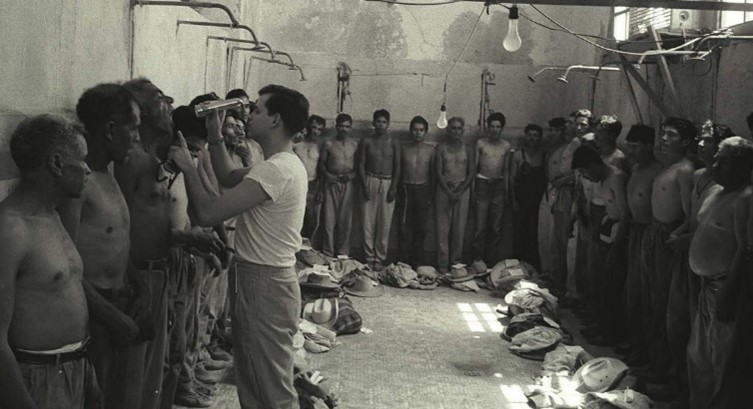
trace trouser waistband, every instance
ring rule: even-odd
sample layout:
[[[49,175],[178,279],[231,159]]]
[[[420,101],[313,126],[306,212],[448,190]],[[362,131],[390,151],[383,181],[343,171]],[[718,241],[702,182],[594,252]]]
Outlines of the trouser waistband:
[[[149,271],[160,270],[166,271],[168,266],[167,259],[149,259],[138,262],[133,263],[134,267],[139,270],[145,270]]]
[[[89,341],[88,337],[77,350],[56,354],[50,354],[38,353],[20,350],[16,348],[11,348],[17,362],[29,364],[54,365],[59,365],[68,362],[88,357],[87,348]]]
[[[370,177],[373,177],[379,179],[386,180],[390,180],[392,179],[392,175],[381,175],[367,172],[366,175]]]

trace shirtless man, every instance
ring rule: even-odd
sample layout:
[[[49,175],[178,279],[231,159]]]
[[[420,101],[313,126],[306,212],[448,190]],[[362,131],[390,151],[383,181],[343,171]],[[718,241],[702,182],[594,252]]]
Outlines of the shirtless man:
[[[11,136],[10,145],[11,155],[21,173],[21,182],[13,193],[0,204],[0,315],[0,364],[4,368],[0,380],[0,407],[18,409],[103,407],[94,370],[88,360],[85,346],[88,334],[88,309],[82,282],[84,265],[74,244],[65,230],[55,209],[63,199],[80,197],[90,170],[85,162],[87,151],[85,140],[67,119],[58,116],[42,115],[22,121]],[[137,332],[133,324],[130,331]]]
[[[632,366],[638,366],[648,363],[648,335],[650,328],[650,305],[648,296],[650,292],[648,277],[650,273],[643,262],[642,245],[646,230],[652,221],[651,199],[653,182],[656,176],[661,170],[661,165],[654,156],[653,149],[656,134],[655,129],[646,125],[636,124],[631,127],[626,137],[627,147],[627,155],[634,164],[627,185],[627,200],[631,221],[628,239],[628,253],[625,301],[625,308],[627,319],[627,331],[630,335],[632,354],[626,359],[626,363]]]
[[[563,150],[568,142],[565,133],[567,121],[563,118],[554,118],[548,121],[548,127],[545,139],[545,148],[548,160],[546,166],[548,184],[546,193],[542,197],[539,207],[538,240],[538,248],[542,272],[550,274],[555,277],[555,270],[559,262],[557,261],[556,244],[554,237],[554,223],[552,211],[552,206],[556,197],[556,191],[551,184],[561,175],[560,166]]]
[[[372,125],[376,128],[373,136],[361,138],[358,149],[358,175],[363,187],[364,200],[362,204],[364,248],[367,264],[375,270],[382,270],[387,256],[389,235],[392,222],[397,186],[401,176],[401,151],[399,142],[397,138],[392,138],[388,132],[390,120],[390,113],[383,108],[374,112]]]
[[[690,245],[689,260],[691,271],[701,278],[701,285],[698,306],[687,354],[690,385],[690,408],[730,408],[730,400],[742,391],[726,388],[724,383],[732,381],[724,377],[734,340],[734,318],[741,286],[751,273],[742,268],[747,238],[746,227],[749,217],[751,193],[749,176],[753,167],[753,143],[739,137],[732,137],[724,140],[720,145],[713,168],[715,180],[723,188],[712,192],[702,205],[698,215],[699,223]]]
[[[350,236],[352,225],[354,199],[355,159],[355,154],[359,144],[347,136],[352,126],[352,118],[347,114],[339,114],[336,119],[336,135],[334,139],[326,141],[322,146],[319,164],[319,172],[324,181],[323,226],[324,224],[323,251],[327,256],[348,255],[350,251]]]
[[[511,149],[511,144],[502,138],[502,134],[507,118],[501,113],[497,112],[490,115],[487,119],[487,135],[477,141],[475,154],[478,159],[478,169],[473,188],[476,220],[473,244],[473,251],[474,265],[485,260],[487,246],[497,250],[500,237],[505,206],[507,199],[506,195],[512,187],[508,182],[509,177],[506,173],[506,160],[507,154]],[[495,262],[499,252],[494,250],[495,260],[488,259]]]
[[[81,255],[84,266],[84,287],[91,318],[90,325],[91,342],[89,348],[91,359],[104,394],[105,407],[123,407],[133,401],[133,394],[140,398],[141,389],[130,386],[140,384],[142,374],[125,371],[132,354],[140,348],[134,346],[154,335],[140,332],[137,323],[129,316],[132,300],[141,298],[131,296],[149,290],[145,288],[131,288],[127,274],[129,262],[130,238],[130,217],[125,199],[110,168],[113,162],[123,164],[139,137],[140,111],[127,89],[119,84],[100,84],[84,92],[76,107],[78,117],[85,126],[88,149],[87,163],[92,172],[80,197],[67,199],[58,208],[62,222]],[[141,325],[149,325],[142,317]]]
[[[233,162],[239,168],[249,166],[249,151],[245,146],[245,133],[242,131],[245,127],[237,111],[229,109],[226,113],[221,131],[227,148]]]
[[[626,174],[630,171],[630,165],[624,152],[617,148],[616,144],[623,127],[621,122],[615,115],[603,115],[596,125],[595,134],[595,142],[604,162],[611,166],[616,167]]]
[[[312,115],[309,119],[307,130],[304,139],[300,142],[295,144],[293,148],[296,155],[300,158],[307,170],[309,185],[307,197],[307,201],[306,216],[304,220],[304,226],[301,234],[305,237],[312,239],[312,243],[319,240],[315,240],[315,234],[319,225],[319,219],[322,200],[322,191],[321,182],[318,178],[317,171],[320,155],[320,138],[325,125],[325,120],[321,117],[317,115]]]
[[[627,175],[617,168],[606,163],[598,152],[587,146],[582,146],[576,150],[573,156],[572,167],[579,170],[583,177],[594,183],[594,198],[590,204],[594,207],[603,207],[604,215],[595,232],[589,258],[589,269],[594,272],[593,281],[589,283],[597,313],[597,326],[587,339],[591,344],[598,345],[614,344],[620,335],[619,330],[623,321],[621,312],[623,305],[622,301],[626,272],[625,266],[627,262],[627,235],[629,215],[626,193]]]
[[[242,100],[243,104],[240,109],[234,111],[238,113],[241,121],[245,124],[248,120],[251,111],[253,103],[249,101],[249,96],[245,90],[239,88],[231,90],[227,93],[225,99],[237,98]]]
[[[438,253],[437,267],[440,274],[447,274],[451,265],[461,261],[470,193],[468,189],[474,178],[476,171],[474,155],[474,149],[466,145],[463,140],[464,126],[464,119],[460,117],[453,117],[448,122],[448,141],[438,146],[435,159],[437,184],[435,204],[437,225]]]
[[[403,207],[403,212],[400,216],[400,260],[410,265],[417,266],[429,262],[425,259],[424,248],[425,239],[428,233],[430,209],[434,192],[432,165],[435,149],[433,145],[423,142],[428,128],[428,123],[422,116],[416,116],[411,120],[409,128],[412,139],[402,145],[402,169],[401,188],[399,194]]]
[[[647,337],[653,344],[652,369],[659,380],[665,377],[671,363],[666,328],[667,309],[674,251],[668,241],[690,214],[690,197],[693,186],[694,167],[686,155],[690,144],[697,138],[697,129],[689,120],[671,117],[662,122],[661,133],[661,152],[667,159],[667,163],[654,180],[651,193],[652,223],[646,230],[642,246],[643,259],[647,270],[650,309],[649,316],[651,323]]]
[[[141,117],[139,132],[142,149],[134,149],[123,164],[115,164],[115,175],[129,208],[131,223],[131,241],[130,256],[133,267],[132,276],[134,280],[149,288],[149,293],[143,295],[147,300],[138,300],[149,306],[147,311],[140,312],[152,323],[156,335],[153,340],[140,344],[139,358],[131,360],[131,370],[141,373],[142,378],[140,399],[135,397],[133,407],[153,409],[159,406],[162,395],[163,368],[167,346],[168,276],[168,257],[172,246],[186,245],[195,242],[200,246],[211,247],[212,241],[185,229],[182,223],[176,222],[181,218],[176,213],[176,198],[170,188],[177,189],[175,169],[167,163],[167,153],[173,141],[173,125],[170,117],[173,100],[146,78],[137,78],[124,84],[139,106]]]

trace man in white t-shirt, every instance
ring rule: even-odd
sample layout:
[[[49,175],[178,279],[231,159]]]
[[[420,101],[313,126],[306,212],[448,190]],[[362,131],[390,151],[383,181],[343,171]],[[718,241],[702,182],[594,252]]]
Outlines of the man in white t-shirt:
[[[308,183],[306,169],[292,150],[292,138],[305,127],[308,116],[309,101],[299,92],[277,85],[268,85],[260,90],[256,107],[250,115],[247,130],[263,148],[265,160],[251,168],[236,169],[224,144],[221,132],[224,114],[215,112],[207,117],[206,123],[212,164],[220,184],[226,189],[220,197],[213,198],[206,194],[181,135],[182,147],[173,147],[169,156],[184,173],[189,200],[199,225],[210,226],[238,215],[235,242],[237,261],[231,272],[230,287],[234,353],[238,394],[242,408],[289,409],[299,407],[293,383],[293,337],[297,329],[300,300],[300,291],[294,266],[301,243],[300,231],[303,223]]]

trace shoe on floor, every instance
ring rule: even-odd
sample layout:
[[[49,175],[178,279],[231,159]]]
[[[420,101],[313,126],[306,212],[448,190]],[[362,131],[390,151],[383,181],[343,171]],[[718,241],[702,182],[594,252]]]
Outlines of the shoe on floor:
[[[178,405],[193,408],[207,408],[211,406],[213,402],[209,398],[202,396],[195,391],[191,390],[185,390],[187,391],[182,391],[177,394],[173,402]]]
[[[233,358],[231,354],[219,347],[215,347],[217,348],[208,349],[211,358],[215,360],[224,361],[232,361]]]
[[[218,389],[217,385],[213,385],[202,382],[197,379],[195,379],[193,383],[194,389],[199,392],[206,396],[212,396],[217,393]]]
[[[213,385],[219,382],[223,379],[225,372],[224,370],[206,370],[203,366],[198,365],[195,370],[195,375],[196,379],[204,383],[208,384]]]

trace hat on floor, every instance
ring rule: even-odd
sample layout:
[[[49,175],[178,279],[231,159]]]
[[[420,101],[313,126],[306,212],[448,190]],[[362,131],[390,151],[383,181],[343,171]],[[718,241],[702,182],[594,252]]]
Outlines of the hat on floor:
[[[471,280],[475,277],[467,271],[464,264],[459,263],[451,266],[449,273],[445,277],[446,279],[453,282],[463,282]]]
[[[355,279],[351,285],[344,287],[345,292],[352,295],[362,297],[378,297],[384,294],[384,287],[375,284],[371,279],[365,276],[360,276]]]
[[[326,328],[332,328],[339,314],[339,301],[335,298],[321,298],[305,304],[303,308],[302,317],[308,321]]]
[[[524,265],[518,259],[507,259],[496,264],[492,269],[489,276],[489,282],[494,288],[498,289],[511,286],[523,279],[531,279],[530,275]]]
[[[573,381],[576,386],[576,390],[582,393],[595,392],[606,392],[618,384],[628,371],[628,366],[618,359],[609,357],[595,358],[587,362],[577,370],[573,377]]]
[[[543,361],[546,353],[554,349],[558,344],[562,338],[561,332],[555,329],[541,326],[538,326],[515,335],[512,339],[509,347],[510,351],[522,357],[536,360]]]
[[[311,271],[307,276],[304,281],[299,281],[300,285],[303,287],[321,289],[336,289],[340,285],[332,281],[329,274],[315,271]]]
[[[599,402],[607,403],[613,407],[621,409],[648,409],[653,407],[653,403],[649,397],[638,392],[628,389],[618,390],[601,393],[588,393],[586,396],[586,402],[588,403],[596,401]]]
[[[435,279],[438,277],[438,273],[436,269],[434,267],[430,266],[419,266],[416,271],[419,278],[422,277],[426,277],[430,278]]]
[[[476,277],[480,277],[485,275],[489,273],[487,265],[481,260],[477,260],[473,262],[472,266],[473,270],[475,270],[474,274]]]

